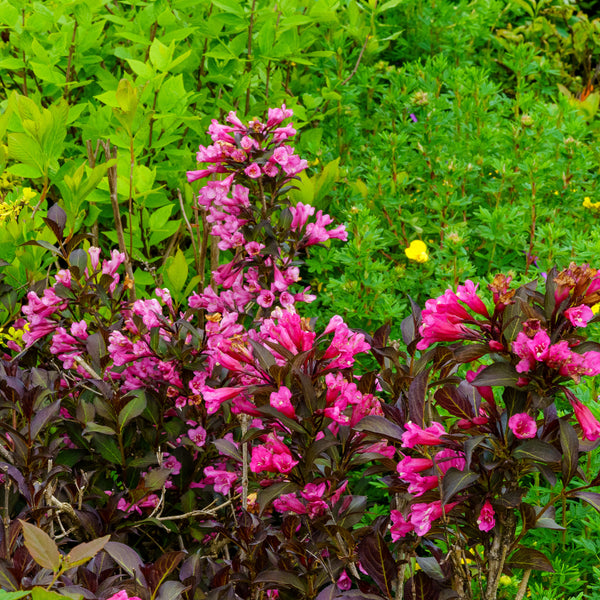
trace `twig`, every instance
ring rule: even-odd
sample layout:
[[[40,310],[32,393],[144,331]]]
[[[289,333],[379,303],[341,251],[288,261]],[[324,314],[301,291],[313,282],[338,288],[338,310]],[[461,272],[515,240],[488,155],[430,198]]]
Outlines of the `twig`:
[[[521,582],[516,597],[515,595],[515,600],[522,600],[524,597],[527,590],[528,585],[528,581],[531,573],[531,569],[524,570],[523,578]]]
[[[344,85],[349,82],[356,73],[369,40],[371,36],[368,34],[363,45],[361,49],[355,65],[351,73],[340,85]]]
[[[126,258],[125,263],[126,272],[132,283],[134,279],[131,263],[131,257],[128,253],[126,248],[124,234],[118,202],[117,181],[117,168],[115,164],[107,170],[111,202],[120,252],[124,254]],[[101,142],[107,161],[112,158],[116,159],[117,155],[117,147],[111,148],[110,140]],[[135,291],[135,284],[130,289],[130,299],[132,302],[136,300]]]
[[[91,140],[86,140],[86,145],[88,160],[89,165],[91,169],[95,169],[97,157],[100,149],[100,140],[97,141],[96,145],[95,150],[92,150]],[[99,247],[99,229],[98,222],[99,221],[95,220],[92,226],[92,242],[95,247]],[[94,205],[96,203],[89,203]]]
[[[239,495],[238,495],[223,503],[211,510],[204,509],[191,511],[180,515],[166,516],[154,517],[158,520],[161,521],[180,520],[198,516],[206,516],[213,517],[216,515],[217,511],[232,504],[232,501],[239,498]]]

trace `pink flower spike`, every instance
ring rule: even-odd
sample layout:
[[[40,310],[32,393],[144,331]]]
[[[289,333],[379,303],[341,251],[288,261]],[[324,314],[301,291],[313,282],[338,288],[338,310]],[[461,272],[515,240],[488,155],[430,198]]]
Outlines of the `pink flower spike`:
[[[572,325],[576,327],[586,327],[588,323],[594,316],[593,312],[589,306],[583,305],[579,305],[581,306],[572,307],[564,311],[565,315]]]
[[[514,435],[520,439],[528,439],[536,437],[537,429],[536,421],[526,413],[517,413],[510,417],[508,424]]]
[[[489,532],[493,529],[495,525],[494,510],[489,500],[486,500],[482,508],[479,516],[477,520],[478,526],[481,531]]]
[[[574,410],[576,418],[583,431],[583,438],[592,441],[596,441],[600,436],[600,422],[594,417],[589,408],[584,405],[571,394],[569,398],[571,404]]]

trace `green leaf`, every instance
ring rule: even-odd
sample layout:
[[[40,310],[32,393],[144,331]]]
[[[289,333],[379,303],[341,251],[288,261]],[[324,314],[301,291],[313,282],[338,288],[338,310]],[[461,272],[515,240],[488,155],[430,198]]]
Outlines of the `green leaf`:
[[[89,422],[86,426],[84,433],[99,433],[105,435],[114,436],[117,432],[112,428],[108,426],[93,422]]]
[[[174,48],[174,44],[167,46],[155,38],[152,43],[149,53],[150,60],[154,68],[160,71],[164,71],[168,70],[169,65],[171,62]]]
[[[32,600],[65,600],[66,596],[56,592],[47,590],[41,587],[34,587],[31,591]]]
[[[18,600],[30,594],[30,591],[25,591],[7,592],[3,590],[0,590],[0,600]]]
[[[151,213],[148,223],[149,228],[153,231],[157,230],[162,229],[165,224],[169,219],[171,215],[173,208],[173,204],[168,204],[164,206],[159,208]]]
[[[146,397],[142,390],[136,396],[125,405],[118,415],[118,424],[121,432],[127,424],[133,419],[142,414],[146,407],[147,403]]]
[[[96,449],[101,455],[104,458],[112,464],[116,464],[123,465],[123,460],[116,441],[113,437],[109,437],[102,435],[96,435],[93,439],[93,444]]]
[[[24,538],[24,544],[27,549],[36,563],[43,567],[52,570],[55,574],[60,570],[61,564],[61,555],[56,544],[47,533],[32,524],[26,522],[19,519],[21,524]]]
[[[144,62],[133,59],[126,59],[133,72],[144,79],[149,80],[154,77],[155,73],[151,66]]]
[[[39,142],[28,135],[24,133],[12,133],[7,135],[8,143],[8,148],[9,156],[15,160],[31,167],[36,167],[41,174],[47,173],[47,162]]]
[[[81,543],[73,548],[65,558],[65,566],[68,568],[81,565],[90,560],[103,549],[105,545],[110,539],[110,535],[87,542]]]
[[[180,292],[183,290],[188,274],[188,266],[184,255],[180,248],[178,249],[174,257],[170,260],[166,270],[167,275],[173,287],[173,291]]]
[[[479,479],[479,474],[469,471],[461,471],[454,467],[450,467],[444,476],[442,488],[443,490],[443,496],[442,501],[444,505],[457,493],[468,487]]]

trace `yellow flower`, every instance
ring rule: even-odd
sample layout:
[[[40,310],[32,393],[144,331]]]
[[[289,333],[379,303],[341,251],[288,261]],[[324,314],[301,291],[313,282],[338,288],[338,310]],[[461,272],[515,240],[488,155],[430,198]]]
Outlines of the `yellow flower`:
[[[596,304],[591,306],[591,309],[594,315],[597,314],[600,309],[600,303],[598,303]]]
[[[512,580],[510,579],[512,578],[507,575],[502,575],[500,579],[500,583],[505,586],[510,585],[510,584]]]
[[[600,202],[591,202],[591,198],[586,196],[583,201],[582,206],[589,209],[598,210],[600,209]]]
[[[37,195],[35,191],[28,187],[24,187],[22,191],[22,198],[25,203],[26,203]]]
[[[427,246],[423,241],[419,240],[415,240],[411,242],[409,247],[405,249],[405,253],[409,260],[417,262],[422,263],[426,262],[429,258],[427,251]]]

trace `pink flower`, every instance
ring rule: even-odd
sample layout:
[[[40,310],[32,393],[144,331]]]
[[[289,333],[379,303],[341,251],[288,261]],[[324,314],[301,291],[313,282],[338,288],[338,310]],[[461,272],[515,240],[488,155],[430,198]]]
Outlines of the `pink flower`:
[[[531,338],[526,335],[522,330],[512,344],[512,351],[522,359],[516,366],[516,371],[520,373],[527,372],[534,368],[536,362],[544,362],[548,357],[551,339],[545,330],[540,330]]]
[[[109,600],[141,600],[139,597],[135,596],[128,596],[126,591],[122,590],[106,599]]]
[[[489,500],[486,500],[480,512],[477,522],[480,530],[483,531],[488,532],[493,529],[495,525],[495,521],[494,517],[495,513],[493,508]]]
[[[261,171],[260,167],[257,163],[253,163],[244,169],[244,173],[249,177],[253,179],[258,179],[261,175]]]
[[[409,456],[405,456],[397,465],[397,471],[400,477],[404,479],[414,473],[429,469],[433,466],[433,462],[431,459],[421,458],[413,458]]]
[[[592,441],[594,441],[600,438],[600,422],[594,417],[589,408],[579,402],[572,394],[568,396],[575,413],[576,418],[583,431],[583,438]]]
[[[526,413],[517,413],[509,418],[508,424],[513,433],[517,438],[524,439],[532,438],[536,437],[537,429],[536,421]]]
[[[351,580],[350,579],[345,570],[341,572],[341,574],[337,581],[337,587],[342,591],[346,591],[350,589],[352,584]]]
[[[444,427],[440,423],[434,422],[428,428],[423,429],[411,422],[407,422],[405,427],[406,431],[402,436],[402,445],[406,448],[413,448],[416,444],[429,445],[439,445],[442,441],[440,436],[446,434]]]
[[[191,441],[195,444],[200,447],[204,446],[206,441],[206,432],[204,428],[200,425],[196,428],[188,429],[188,436]]]
[[[477,294],[477,286],[470,280],[466,280],[464,286],[458,286],[456,294],[459,300],[465,303],[475,312],[489,319],[489,314],[485,305]]]
[[[415,527],[412,522],[406,520],[401,512],[397,510],[392,510],[390,515],[392,523],[390,529],[392,541],[397,541],[402,538],[415,529]]]
[[[218,470],[211,466],[209,466],[204,468],[204,473],[206,477],[203,482],[204,483],[213,485],[216,492],[227,495],[238,477],[237,474],[222,470]]]
[[[576,327],[586,327],[588,323],[593,317],[594,315],[590,307],[583,305],[579,305],[581,306],[572,307],[564,311],[565,315],[572,325]]]
[[[270,396],[270,405],[286,416],[293,419],[296,417],[294,407],[291,402],[292,393],[287,387],[283,386],[276,392],[272,392]]]
[[[431,528],[433,522],[441,517],[445,513],[449,512],[458,502],[447,504],[442,507],[441,500],[430,503],[415,503],[411,507],[410,521],[413,525],[418,536],[424,536]]]

